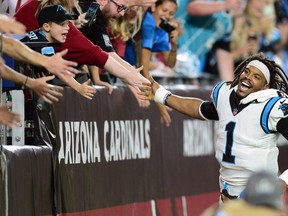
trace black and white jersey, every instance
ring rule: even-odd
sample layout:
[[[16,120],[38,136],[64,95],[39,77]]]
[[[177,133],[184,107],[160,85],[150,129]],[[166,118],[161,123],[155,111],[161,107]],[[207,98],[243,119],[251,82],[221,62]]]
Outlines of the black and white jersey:
[[[252,93],[240,101],[240,104],[235,102],[235,94],[237,86],[233,88],[225,82],[221,82],[214,89],[211,96],[219,118],[218,123],[216,144],[215,145],[216,157],[220,164],[220,183],[221,189],[228,186],[230,195],[239,195],[243,190],[250,175],[260,170],[265,170],[270,171],[276,175],[278,174],[278,149],[276,146],[277,140],[280,134],[277,130],[277,125],[280,120],[288,117],[288,102],[286,98],[281,96],[277,90],[273,89],[262,90],[257,92]]]

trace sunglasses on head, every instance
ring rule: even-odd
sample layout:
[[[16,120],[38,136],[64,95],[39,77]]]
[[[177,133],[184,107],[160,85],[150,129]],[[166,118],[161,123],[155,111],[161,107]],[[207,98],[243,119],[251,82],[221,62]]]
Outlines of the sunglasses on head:
[[[122,4],[118,4],[116,1],[112,0],[109,1],[113,2],[116,6],[117,8],[117,12],[119,13],[124,10],[124,12],[125,14],[128,9],[128,7]]]

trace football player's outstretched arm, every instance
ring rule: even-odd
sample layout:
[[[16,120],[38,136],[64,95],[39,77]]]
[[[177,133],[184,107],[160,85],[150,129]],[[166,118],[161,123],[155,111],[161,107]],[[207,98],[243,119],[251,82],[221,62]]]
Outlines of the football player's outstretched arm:
[[[148,85],[144,84],[139,88],[143,91],[139,93],[139,98],[145,100],[149,100],[157,102],[157,103],[166,105],[176,110],[193,118],[203,120],[203,117],[201,115],[199,110],[201,105],[204,101],[202,99],[189,97],[183,97],[176,95],[172,94],[172,93],[161,86],[151,77],[150,80],[152,84],[151,87]]]

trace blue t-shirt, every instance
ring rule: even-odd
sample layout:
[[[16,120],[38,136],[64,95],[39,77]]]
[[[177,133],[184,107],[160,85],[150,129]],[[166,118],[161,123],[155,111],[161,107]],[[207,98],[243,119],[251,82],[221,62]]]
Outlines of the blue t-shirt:
[[[156,24],[153,15],[149,12],[147,12],[143,20],[142,26],[141,31],[142,29],[142,48],[146,48],[151,50],[153,52],[159,52],[172,50],[169,42],[169,34],[164,30],[156,27]]]
[[[128,62],[128,63],[132,65],[137,66],[137,59],[134,46],[134,43],[130,38],[126,43],[124,58],[124,60]]]
[[[142,35],[141,34],[142,40],[142,48],[146,48],[151,50],[151,52],[160,52],[167,51],[171,50],[171,46],[169,42],[169,34],[165,31],[162,29],[156,27],[156,24],[153,15],[149,12],[148,11],[145,15],[143,20],[141,29]],[[134,44],[130,39],[126,44],[125,56],[125,60],[131,64],[136,66],[137,62],[135,51],[134,48]]]

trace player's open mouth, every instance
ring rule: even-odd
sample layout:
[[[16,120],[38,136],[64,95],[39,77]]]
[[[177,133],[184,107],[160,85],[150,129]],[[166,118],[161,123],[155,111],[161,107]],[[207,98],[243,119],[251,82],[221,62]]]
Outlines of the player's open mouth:
[[[241,81],[241,85],[239,86],[240,88],[240,90],[244,91],[250,89],[251,87],[250,83],[243,81]]]

